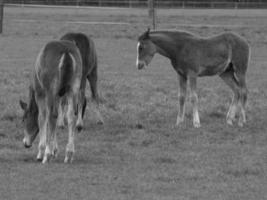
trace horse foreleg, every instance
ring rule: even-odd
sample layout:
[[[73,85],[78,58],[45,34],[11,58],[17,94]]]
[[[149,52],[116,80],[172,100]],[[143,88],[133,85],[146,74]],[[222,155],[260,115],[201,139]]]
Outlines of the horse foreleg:
[[[182,76],[178,75],[179,81],[179,85],[180,89],[178,97],[179,101],[179,105],[178,106],[179,108],[176,122],[176,126],[178,126],[184,121],[185,109],[186,92],[187,88],[187,78]]]
[[[45,149],[46,141],[46,133],[47,129],[46,112],[44,101],[43,99],[40,99],[36,102],[38,102],[39,115],[38,116],[39,134],[39,139],[40,137],[38,148],[37,161],[42,161],[44,149]]]
[[[245,109],[247,101],[247,89],[246,85],[245,76],[243,75],[239,75],[240,94],[240,99],[239,103],[240,111],[238,124],[241,128],[245,122],[246,124],[246,118]]]
[[[236,114],[238,110],[238,102],[239,96],[238,98],[239,94],[235,92],[234,93],[231,105],[230,106],[226,116],[226,120],[227,124],[232,125],[233,125],[233,122],[235,119]]]
[[[199,128],[201,126],[200,123],[198,108],[198,96],[196,92],[196,84],[197,86],[196,82],[197,82],[195,77],[191,77],[190,80],[191,99],[191,100],[193,107],[193,124],[195,128]]]

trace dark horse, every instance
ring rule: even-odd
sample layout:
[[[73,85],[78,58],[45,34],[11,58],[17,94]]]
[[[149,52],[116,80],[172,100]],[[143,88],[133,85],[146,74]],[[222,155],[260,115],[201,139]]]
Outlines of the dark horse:
[[[242,127],[246,120],[245,109],[247,98],[246,75],[247,70],[250,57],[250,49],[249,45],[244,38],[234,33],[227,33],[205,38],[199,37],[187,32],[177,31],[155,31],[151,32],[149,29],[138,38],[137,51],[137,59],[136,64],[139,70],[150,63],[155,53],[158,53],[170,59],[172,65],[178,75],[180,85],[179,100],[179,111],[176,124],[177,126],[184,121],[185,105],[187,82],[189,80],[191,92],[191,99],[193,106],[193,123],[194,127],[200,127],[200,123],[198,109],[198,97],[196,92],[197,82],[197,77],[217,75],[231,88],[234,94],[226,119],[228,124],[232,125],[235,118],[236,113],[239,113],[239,118],[238,125]]]
[[[68,33],[61,37],[61,40],[65,40],[73,42],[78,48],[80,52],[82,60],[83,70],[82,69],[81,90],[81,98],[83,103],[83,107],[82,108],[78,110],[78,119],[76,125],[77,129],[80,130],[83,128],[83,118],[86,107],[86,101],[85,92],[86,84],[86,80],[88,80],[91,89],[91,93],[94,104],[96,107],[95,111],[98,119],[98,124],[103,124],[103,119],[99,111],[99,97],[97,88],[98,72],[97,74],[98,66],[97,55],[95,47],[93,40],[86,36],[85,34],[81,33]],[[64,114],[62,105],[59,109],[59,113],[58,124],[60,127],[64,126]]]
[[[30,147],[39,132],[40,138],[37,159],[44,163],[48,162],[51,156],[56,156],[58,147],[57,142],[57,135],[55,130],[57,126],[58,110],[62,98],[66,99],[67,105],[67,111],[68,133],[69,133],[68,142],[66,149],[65,162],[71,162],[73,158],[74,150],[75,125],[77,112],[77,107],[82,107],[82,102],[80,98],[80,85],[82,77],[82,61],[79,50],[76,45],[68,41],[51,41],[42,48],[38,56],[35,64],[35,68],[32,81],[29,88],[29,99],[28,104],[20,100],[20,104],[24,112],[23,120],[24,122],[24,137],[23,142],[26,147]]]

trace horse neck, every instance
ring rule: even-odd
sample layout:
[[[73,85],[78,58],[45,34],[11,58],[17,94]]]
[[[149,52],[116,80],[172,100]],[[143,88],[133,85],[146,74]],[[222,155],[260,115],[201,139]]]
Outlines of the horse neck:
[[[35,98],[35,94],[34,90],[32,86],[30,86],[29,91],[29,108],[32,113],[34,113],[34,114],[37,118],[38,113],[38,109],[37,104]]]
[[[154,45],[156,46],[157,52],[158,53],[162,55],[171,59],[176,56],[175,53],[176,52],[175,41],[171,38],[167,36],[160,34],[156,35],[151,35],[150,38]]]

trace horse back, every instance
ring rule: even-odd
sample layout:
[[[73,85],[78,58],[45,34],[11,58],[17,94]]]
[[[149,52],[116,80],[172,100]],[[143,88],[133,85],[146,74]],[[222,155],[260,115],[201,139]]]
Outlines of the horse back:
[[[89,38],[89,37],[82,33],[68,33],[61,37],[61,40],[70,41],[71,41],[74,43],[75,43],[79,50],[82,58],[83,66],[83,75],[87,75],[86,76],[95,68],[97,68],[97,56],[95,46],[93,40]]]

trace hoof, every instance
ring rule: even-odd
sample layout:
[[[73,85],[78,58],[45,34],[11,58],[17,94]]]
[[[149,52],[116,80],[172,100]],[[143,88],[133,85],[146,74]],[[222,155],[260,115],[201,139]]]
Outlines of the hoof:
[[[43,159],[41,158],[36,158],[37,163],[38,162],[42,162]]]
[[[238,125],[239,127],[243,127],[244,125],[244,123],[240,121],[239,120]]]
[[[42,161],[42,164],[44,164],[48,163],[51,159],[52,155],[50,154],[46,155],[45,155]]]
[[[97,125],[104,125],[104,122],[102,120],[98,120],[100,121],[97,121]]]
[[[229,119],[226,120],[228,121],[226,121],[228,125],[233,126],[233,120]]]
[[[182,122],[175,122],[177,123],[173,126],[176,128],[178,128],[182,126]]]
[[[199,123],[195,123],[193,124],[194,128],[200,128],[201,126],[201,124]]]
[[[63,128],[64,130],[64,125],[58,125],[58,128],[62,130]]]
[[[56,148],[55,148],[52,153],[52,158],[57,158],[58,153],[58,149]]]
[[[175,128],[179,128],[181,126],[180,123],[176,123],[174,126]]]
[[[65,155],[64,163],[72,163],[74,154],[74,152],[66,152],[66,157]]]
[[[83,126],[81,125],[77,125],[76,128],[78,132],[81,132],[83,128]]]

